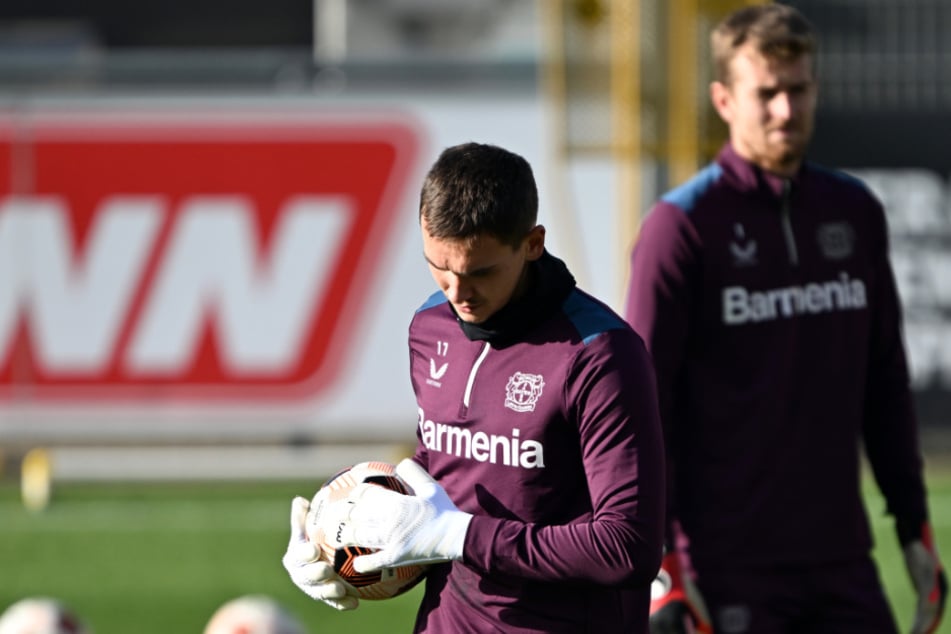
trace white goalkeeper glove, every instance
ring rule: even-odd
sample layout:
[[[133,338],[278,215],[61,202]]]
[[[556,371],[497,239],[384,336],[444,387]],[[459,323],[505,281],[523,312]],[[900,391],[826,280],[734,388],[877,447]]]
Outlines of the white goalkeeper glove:
[[[330,563],[320,561],[317,546],[306,537],[305,522],[310,502],[302,497],[297,497],[292,501],[290,520],[290,538],[287,550],[281,561],[296,586],[313,599],[321,601],[338,610],[350,610],[358,607],[359,600],[355,589],[338,576]]]
[[[652,583],[649,624],[651,634],[712,634],[712,625],[707,609],[700,593],[676,551],[666,552],[663,558],[660,571]]]
[[[911,630],[912,634],[931,634],[936,632],[941,621],[948,590],[947,577],[936,552],[929,524],[924,525],[921,538],[909,542],[902,548],[906,566],[917,594],[917,603],[914,623]]]
[[[396,466],[396,473],[413,489],[414,495],[406,495],[371,484],[362,484],[355,488],[348,498],[353,505],[350,518],[354,533],[354,541],[362,546],[379,549],[373,553],[355,558],[353,562],[355,571],[363,573],[389,567],[434,563],[462,559],[465,536],[473,515],[458,510],[441,486],[421,467],[411,459],[405,459]]]

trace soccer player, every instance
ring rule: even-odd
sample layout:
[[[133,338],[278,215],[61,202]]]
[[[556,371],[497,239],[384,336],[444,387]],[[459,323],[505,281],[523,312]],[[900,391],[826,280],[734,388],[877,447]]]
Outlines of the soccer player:
[[[657,202],[646,218],[632,254],[627,319],[645,339],[655,364],[668,458],[667,547],[658,586],[666,589],[651,606],[654,631],[685,632],[684,615],[700,630],[728,633],[894,633],[897,629],[870,555],[872,541],[860,491],[860,441],[891,513],[918,598],[913,633],[936,631],[948,587],[931,535],[915,418],[900,325],[900,305],[888,258],[886,219],[881,205],[860,181],[804,160],[816,112],[816,37],[804,16],[785,4],[769,3],[736,10],[715,28],[711,38],[715,75],[710,90],[713,105],[729,128],[729,139],[713,163]]]
[[[492,145],[469,143],[446,149],[431,168],[423,183],[419,212],[424,260],[440,290],[418,307],[409,329],[411,378],[418,405],[418,443],[414,457],[398,464],[398,472],[416,492],[412,497],[364,484],[351,494],[356,542],[381,550],[354,560],[357,572],[412,563],[430,563],[415,632],[552,632],[647,633],[651,582],[660,566],[665,488],[662,439],[653,373],[643,342],[618,314],[578,288],[565,264],[545,250],[545,227],[537,223],[538,197],[532,169],[522,157]],[[344,610],[358,603],[324,563],[313,563],[314,548],[303,539],[302,519],[308,502],[298,497],[292,506],[292,535],[284,563],[296,584],[308,594]]]

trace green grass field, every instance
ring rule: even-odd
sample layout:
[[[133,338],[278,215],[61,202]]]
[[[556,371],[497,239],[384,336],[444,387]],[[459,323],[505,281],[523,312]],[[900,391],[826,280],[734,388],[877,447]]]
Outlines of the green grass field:
[[[73,484],[57,486],[51,506],[38,514],[23,509],[16,482],[0,482],[0,610],[24,595],[46,595],[61,598],[89,621],[97,634],[199,634],[212,611],[225,600],[247,593],[265,593],[279,600],[308,626],[312,634],[346,631],[350,634],[411,631],[420,588],[391,601],[365,603],[355,612],[340,613],[308,599],[291,584],[279,562],[286,546],[289,503],[294,494],[309,494],[313,483],[129,484]],[[883,517],[884,502],[870,486],[866,497],[878,540],[876,556],[903,632],[908,630],[914,600],[888,518]],[[933,517],[939,545],[951,554],[951,465],[928,465],[928,474]],[[951,634],[951,617],[939,631]]]

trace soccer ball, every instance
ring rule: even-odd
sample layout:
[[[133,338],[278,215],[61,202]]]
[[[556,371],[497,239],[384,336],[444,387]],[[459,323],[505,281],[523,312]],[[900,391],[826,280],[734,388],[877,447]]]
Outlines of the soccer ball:
[[[374,552],[374,549],[360,546],[355,543],[349,517],[352,504],[346,498],[353,488],[363,483],[378,485],[406,495],[412,495],[411,488],[396,474],[394,465],[383,462],[363,462],[344,469],[325,482],[313,497],[306,520],[306,532],[309,539],[319,548],[321,559],[333,565],[334,569],[340,577],[354,588],[359,598],[374,600],[388,599],[408,591],[422,579],[426,571],[426,566],[414,565],[382,569],[368,573],[358,573],[353,567],[353,558]]]
[[[90,632],[72,611],[59,601],[49,597],[28,597],[17,602],[7,608],[0,617],[0,634],[86,634]]]
[[[205,628],[203,634],[306,634],[306,630],[300,622],[288,612],[274,599],[265,595],[244,595],[226,602],[215,611]]]

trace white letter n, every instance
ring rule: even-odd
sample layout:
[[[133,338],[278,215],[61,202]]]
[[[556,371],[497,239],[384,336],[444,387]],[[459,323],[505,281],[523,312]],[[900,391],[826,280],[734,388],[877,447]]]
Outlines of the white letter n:
[[[39,368],[54,374],[103,371],[113,357],[116,341],[158,230],[163,202],[156,196],[114,196],[103,201],[99,206],[81,252],[77,252],[66,201],[57,196],[0,198],[0,360],[6,359],[18,317],[25,314],[35,345],[34,351]]]
[[[185,201],[172,235],[131,345],[128,371],[137,374],[176,374],[186,370],[193,361],[203,326],[212,318],[222,367],[230,375],[277,373],[286,370],[302,353],[301,347],[333,272],[350,215],[345,199],[302,195],[285,204],[269,245],[262,252],[254,210],[247,198],[235,196],[200,196]]]

